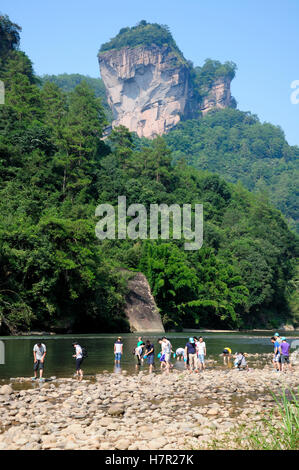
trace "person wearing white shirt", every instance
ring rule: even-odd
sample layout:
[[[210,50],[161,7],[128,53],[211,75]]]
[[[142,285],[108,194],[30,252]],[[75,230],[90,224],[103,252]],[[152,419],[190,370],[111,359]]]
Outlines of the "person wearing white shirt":
[[[45,344],[39,342],[39,343],[35,344],[33,348],[34,364],[34,375],[33,380],[36,380],[37,376],[37,372],[39,369],[40,381],[41,381],[45,380],[42,378],[44,366],[44,361],[46,354],[46,348]]]
[[[121,337],[118,337],[116,342],[114,343],[114,347],[115,363],[116,365],[120,365],[121,358],[123,353],[123,345]]]
[[[205,364],[206,348],[206,344],[201,336],[199,338],[196,344],[197,358],[198,362],[198,366],[199,370],[204,370],[205,368]]]
[[[75,349],[75,353],[72,357],[76,358],[76,374],[79,379],[82,380],[83,376],[83,370],[82,372],[81,366],[83,359],[83,355],[81,346],[77,343],[79,342],[74,342],[73,345]]]

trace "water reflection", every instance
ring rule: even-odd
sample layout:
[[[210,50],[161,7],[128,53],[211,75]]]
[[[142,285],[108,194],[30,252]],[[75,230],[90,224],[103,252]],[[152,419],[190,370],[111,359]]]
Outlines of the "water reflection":
[[[122,370],[120,363],[116,363],[114,366],[114,368],[113,372],[117,374],[121,374]]]
[[[88,356],[83,363],[84,376],[93,376],[104,371],[119,373],[125,371],[129,374],[135,374],[141,371],[148,373],[149,369],[147,362],[136,367],[136,361],[132,351],[136,346],[138,339],[138,334],[123,334],[123,354],[121,360],[121,366],[114,364],[113,344],[117,335],[101,334],[97,335],[76,335],[76,337],[59,335],[40,338],[47,347],[47,355],[45,361],[45,379],[52,376],[63,377],[73,377],[75,366],[72,356],[72,343],[75,339],[81,342],[88,349]],[[240,333],[202,333],[207,347],[207,369],[214,368],[233,367],[232,361],[224,365],[222,351],[229,345],[232,351],[232,355],[237,351],[243,351],[249,353],[248,362],[250,367],[263,367],[267,361],[271,365],[271,358],[261,358],[261,355],[266,353],[270,355],[274,349],[270,340],[272,333],[262,336]],[[38,337],[1,337],[5,345],[5,364],[0,364],[0,380],[12,377],[32,377],[33,363],[32,349]],[[174,350],[180,347],[184,347],[190,334],[186,333],[171,333],[166,335],[171,341]],[[157,356],[160,346],[157,341],[160,335],[155,333],[145,335],[144,341],[149,339],[155,347],[155,371],[160,373],[160,362]],[[172,357],[172,363],[175,368],[184,371],[185,363]],[[298,338],[298,333],[292,335],[292,339]]]

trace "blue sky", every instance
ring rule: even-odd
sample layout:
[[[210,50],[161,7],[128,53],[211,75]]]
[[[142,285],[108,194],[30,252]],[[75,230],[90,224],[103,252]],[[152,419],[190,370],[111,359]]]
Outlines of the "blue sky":
[[[257,114],[261,120],[282,126],[289,144],[299,145],[299,105],[291,104],[291,83],[295,80],[299,80],[299,62],[298,58],[299,44],[299,0],[153,0],[146,2],[139,0],[86,0],[82,1],[74,0],[1,0],[0,11],[22,27],[21,40],[21,49],[25,51],[33,62],[36,74],[82,73],[94,77],[100,76],[96,54],[101,44],[117,34],[120,28],[134,25],[142,19],[168,25],[176,41],[186,58],[193,61],[194,65],[202,65],[206,57],[222,61],[233,60],[238,66],[236,78],[232,81],[232,94],[237,100],[239,109]]]

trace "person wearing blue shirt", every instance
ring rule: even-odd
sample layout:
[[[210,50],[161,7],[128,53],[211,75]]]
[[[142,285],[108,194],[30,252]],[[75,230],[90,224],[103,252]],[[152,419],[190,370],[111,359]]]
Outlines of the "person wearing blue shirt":
[[[273,343],[274,348],[273,361],[272,359],[273,365],[274,367],[277,372],[281,371],[281,357],[279,349],[280,345],[280,343],[274,335],[271,339],[272,345]]]
[[[195,369],[196,369],[197,363],[196,347],[194,337],[190,338],[185,347],[185,357],[187,357],[187,362],[189,370],[191,371]]]

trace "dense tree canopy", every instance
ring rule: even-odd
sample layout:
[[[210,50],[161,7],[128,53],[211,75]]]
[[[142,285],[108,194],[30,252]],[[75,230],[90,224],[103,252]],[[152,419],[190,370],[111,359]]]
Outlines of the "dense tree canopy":
[[[107,120],[110,122],[112,121],[112,112],[108,104],[106,94],[105,87],[103,81],[99,78],[94,78],[80,74],[65,74],[53,75],[45,75],[39,78],[41,85],[44,85],[47,81],[55,84],[65,92],[67,93],[73,91],[77,85],[78,85],[83,81],[87,83],[94,93],[97,98],[101,98],[103,106],[104,107]]]
[[[113,49],[120,49],[124,47],[151,46],[155,45],[158,46],[168,46],[184,60],[183,56],[171,34],[167,25],[161,25],[157,23],[147,23],[144,19],[135,26],[122,28],[116,36],[106,43],[101,46],[99,53],[101,54]]]
[[[299,231],[298,224],[298,202],[297,204],[299,175],[298,168],[299,147],[288,145],[281,128],[268,123],[261,123],[257,117],[249,113],[233,109],[224,109],[210,112],[201,119],[185,121],[181,123],[166,136],[166,141],[172,150],[173,162],[177,162],[182,159],[195,168],[211,171],[221,175],[229,182],[240,182],[251,191],[263,193],[263,198],[267,199],[283,212],[291,226]]]
[[[298,322],[293,306],[296,298],[292,287],[296,281],[295,260],[297,240],[279,211],[271,206],[263,193],[251,194],[240,184],[231,184],[216,174],[187,166],[185,159],[193,164],[190,146],[194,149],[196,136],[184,137],[188,122],[168,137],[170,148],[162,137],[136,145],[136,139],[124,126],[114,129],[107,140],[102,140],[102,131],[107,122],[102,104],[87,83],[82,81],[71,91],[64,91],[51,81],[45,82],[42,87],[36,82],[30,61],[25,54],[15,49],[16,44],[13,40],[10,48],[1,59],[0,79],[7,82],[6,102],[0,108],[0,324],[2,333],[37,328],[59,331],[129,331],[124,312],[126,282],[122,268],[144,272],[149,281],[166,327],[252,327],[264,325],[276,326],[288,319]],[[128,205],[141,202],[148,210],[151,204],[193,204],[204,204],[204,243],[200,250],[184,251],[184,239],[154,240],[98,240],[95,235],[95,207],[101,203],[117,204],[120,195],[126,195]],[[244,155],[260,144],[264,161],[278,159],[282,150],[286,162],[293,162],[293,149],[282,144],[283,135],[279,129],[269,125],[261,126],[255,117],[244,114],[237,130],[231,124],[239,118],[233,110],[225,116],[221,113],[191,123],[195,132],[203,132],[198,142],[216,159],[216,149],[228,145],[227,134],[233,139],[236,131],[241,138]],[[234,144],[237,148],[240,140],[235,137]],[[267,142],[265,133],[272,136]]]

